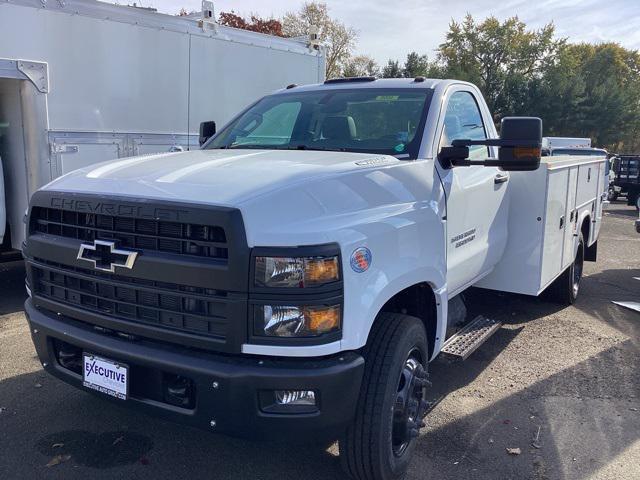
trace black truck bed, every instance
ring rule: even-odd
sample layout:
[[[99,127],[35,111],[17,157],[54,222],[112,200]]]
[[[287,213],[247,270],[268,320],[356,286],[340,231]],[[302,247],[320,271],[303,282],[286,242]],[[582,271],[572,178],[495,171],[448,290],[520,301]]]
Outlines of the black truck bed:
[[[615,183],[616,185],[624,188],[630,186],[640,186],[640,155],[620,155],[618,164],[616,170],[616,176]]]
[[[640,155],[620,155],[615,167],[615,176],[614,185],[620,187],[622,192],[626,194],[628,205],[634,205],[640,210]]]

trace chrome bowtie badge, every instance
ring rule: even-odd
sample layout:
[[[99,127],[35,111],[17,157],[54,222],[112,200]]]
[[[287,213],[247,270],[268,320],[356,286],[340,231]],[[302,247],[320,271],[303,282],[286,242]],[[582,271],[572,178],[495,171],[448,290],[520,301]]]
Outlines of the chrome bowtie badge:
[[[133,251],[124,250],[115,248],[115,243],[110,241],[95,240],[93,244],[81,244],[78,254],[77,259],[92,263],[95,269],[108,272],[113,273],[116,267],[131,269],[137,257],[138,253]]]

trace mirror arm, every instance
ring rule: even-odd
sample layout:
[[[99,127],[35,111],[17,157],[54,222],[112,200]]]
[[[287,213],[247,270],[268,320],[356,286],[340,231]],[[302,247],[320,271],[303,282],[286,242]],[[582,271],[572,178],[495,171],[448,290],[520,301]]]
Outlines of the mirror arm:
[[[457,159],[451,160],[451,166],[473,166],[496,167],[500,167],[504,165],[504,163],[495,158],[487,158],[489,159],[478,161],[473,161],[466,159]]]
[[[523,147],[540,148],[541,144],[538,142],[532,142],[529,140],[513,140],[491,139],[480,140],[460,139],[452,140],[452,146],[456,147],[475,146],[479,145],[482,146],[488,146],[501,147],[514,148]]]

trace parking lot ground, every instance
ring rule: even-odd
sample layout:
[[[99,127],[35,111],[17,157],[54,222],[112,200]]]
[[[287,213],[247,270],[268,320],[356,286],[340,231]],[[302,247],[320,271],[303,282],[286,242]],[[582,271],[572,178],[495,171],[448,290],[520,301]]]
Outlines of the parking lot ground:
[[[579,299],[574,306],[564,309],[540,299],[475,290],[467,298],[470,311],[504,321],[504,327],[464,363],[448,365],[438,361],[431,364],[433,387],[430,393],[435,404],[422,431],[408,479],[640,479],[640,314],[612,304],[611,300],[640,301],[640,258],[640,236],[633,229],[635,210],[617,203],[606,212],[596,264],[587,262]],[[22,310],[24,269],[20,262],[0,265],[0,479],[46,478],[91,479],[111,478],[196,479],[343,479],[335,445],[325,446],[253,442],[223,437],[138,414],[71,387],[45,374],[36,358]],[[519,454],[509,454],[507,449],[519,449]]]

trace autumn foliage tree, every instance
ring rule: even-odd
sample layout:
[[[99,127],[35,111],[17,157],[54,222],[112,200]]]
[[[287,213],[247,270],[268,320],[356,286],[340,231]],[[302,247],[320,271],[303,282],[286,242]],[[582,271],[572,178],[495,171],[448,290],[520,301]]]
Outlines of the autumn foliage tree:
[[[283,30],[286,36],[291,37],[308,35],[312,26],[318,29],[318,40],[326,47],[326,78],[339,77],[351,56],[357,39],[357,32],[352,28],[347,26],[338,20],[330,16],[328,6],[321,2],[305,2],[297,12],[289,12],[282,18]]]
[[[374,59],[366,55],[356,55],[349,58],[344,65],[342,72],[342,77],[363,77],[368,76],[375,77],[379,76],[380,72],[379,66],[377,64]]]
[[[443,43],[439,46],[435,60],[430,63],[424,55],[411,52],[402,66],[397,60],[389,60],[382,73],[384,77],[413,76],[417,74],[435,78],[453,78],[474,83],[482,90],[497,123],[501,117],[512,115],[535,116],[542,118],[545,136],[561,136],[590,137],[595,145],[619,153],[640,151],[640,52],[627,49],[616,43],[573,44],[562,38],[556,38],[553,23],[533,31],[515,16],[502,21],[490,16],[479,23],[468,15],[462,22],[451,22]]]
[[[281,22],[273,18],[266,19],[252,13],[248,20],[232,11],[230,12],[220,12],[218,22],[219,23],[226,26],[277,36],[284,36]]]

